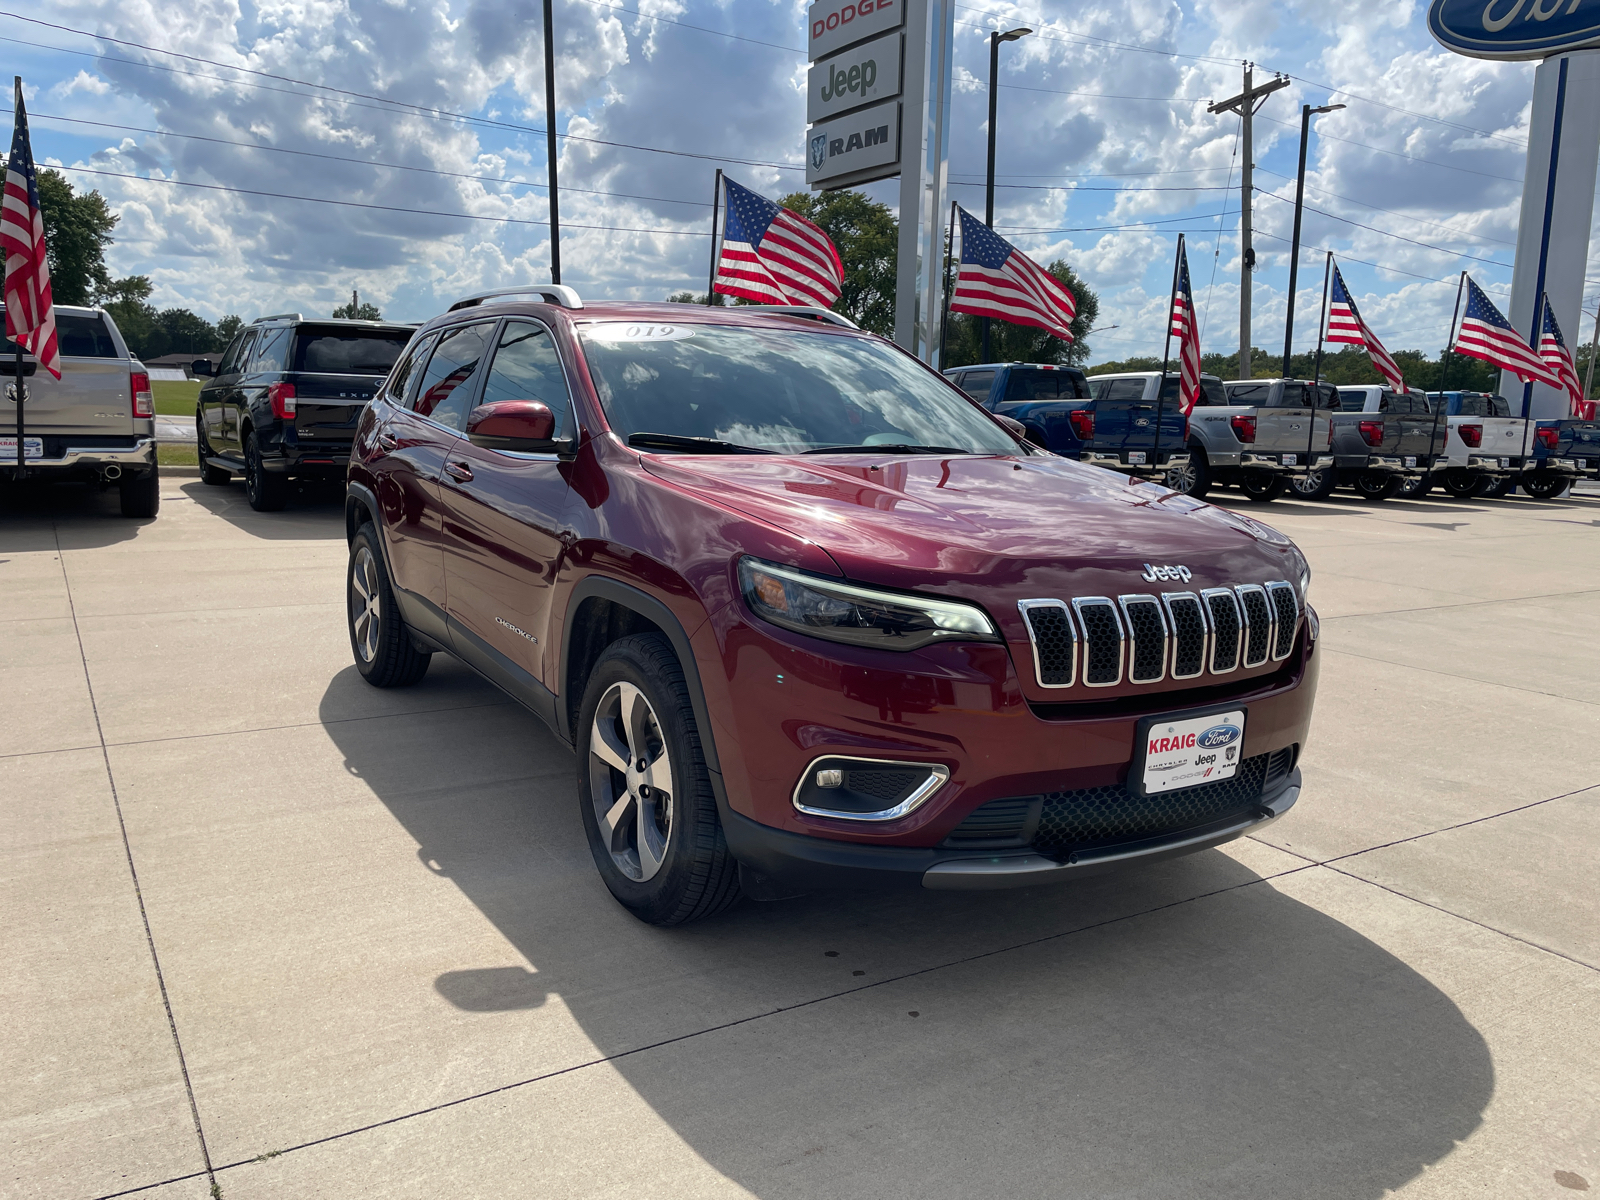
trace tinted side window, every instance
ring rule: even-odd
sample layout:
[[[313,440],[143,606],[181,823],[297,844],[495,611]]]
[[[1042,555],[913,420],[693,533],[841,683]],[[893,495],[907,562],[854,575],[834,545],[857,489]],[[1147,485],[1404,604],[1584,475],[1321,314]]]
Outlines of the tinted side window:
[[[1508,417],[1512,415],[1509,403],[1505,397],[1497,394],[1489,398],[1493,410],[1491,415],[1498,417]]]
[[[1202,397],[1200,403],[1205,405],[1218,406],[1226,406],[1229,402],[1229,397],[1219,380],[1201,380]]]
[[[462,430],[475,386],[475,377],[489,349],[489,340],[496,323],[488,322],[454,328],[443,332],[423,374],[413,407],[416,412],[450,428]]]
[[[509,321],[502,332],[480,403],[508,400],[540,400],[548,406],[556,419],[554,436],[559,439],[571,435],[571,408],[565,375],[550,333],[543,327],[529,322]]]
[[[1160,399],[1166,402],[1175,402],[1179,399],[1180,391],[1180,378],[1172,376],[1164,379],[1161,390]]]
[[[1345,389],[1338,393],[1341,409],[1346,412],[1363,411],[1365,403],[1366,395],[1364,391],[1352,389]]]
[[[981,403],[988,401],[995,375],[995,370],[969,371],[961,377],[960,386],[969,396]]]
[[[1009,375],[1004,400],[1011,402],[1056,399],[1059,394],[1058,375],[1054,372],[1031,370],[1013,371]]]
[[[283,326],[262,331],[258,337],[243,369],[245,373],[276,372],[283,371],[290,334],[290,327]]]
[[[1141,378],[1124,378],[1111,380],[1105,392],[1100,398],[1107,401],[1134,401],[1142,399],[1146,382]]]
[[[399,406],[406,406],[409,401],[408,390],[419,376],[419,368],[427,359],[436,339],[432,334],[418,341],[391,374],[385,392],[385,397],[389,403]]]
[[[57,325],[59,352],[63,357],[118,358],[118,353],[103,319],[98,316],[87,316],[58,314]]]
[[[252,329],[239,334],[229,349],[219,370],[219,375],[233,374],[241,371],[241,364],[248,359],[258,332]]]
[[[1271,383],[1241,383],[1227,387],[1226,392],[1229,402],[1236,405],[1263,405],[1269,400],[1271,393]]]

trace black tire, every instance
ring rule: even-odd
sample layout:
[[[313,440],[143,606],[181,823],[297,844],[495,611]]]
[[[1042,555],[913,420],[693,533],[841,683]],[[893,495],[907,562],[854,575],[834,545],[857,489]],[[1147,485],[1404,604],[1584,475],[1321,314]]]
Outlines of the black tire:
[[[134,478],[124,477],[119,484],[119,498],[121,515],[130,518],[152,518],[158,516],[160,501],[159,466],[152,466],[148,473]]]
[[[1490,476],[1484,476],[1479,482],[1475,495],[1480,498],[1503,498],[1512,492],[1516,485],[1517,481],[1515,477],[1506,477],[1497,479]]]
[[[1353,485],[1356,492],[1364,499],[1371,501],[1383,501],[1395,496],[1402,486],[1402,478],[1383,471],[1364,471],[1357,475]]]
[[[1248,470],[1242,473],[1240,486],[1249,500],[1258,503],[1269,503],[1276,500],[1286,490],[1284,477],[1276,473],[1253,470]]]
[[[607,647],[591,673],[585,689],[577,726],[578,790],[582,818],[596,866],[615,899],[642,921],[659,926],[674,926],[715,914],[739,899],[737,863],[726,848],[685,677],[669,642],[660,634],[639,634],[620,639]],[[602,830],[602,817],[617,816],[608,833]],[[662,805],[662,783],[669,789]]]
[[[1570,485],[1570,480],[1563,476],[1538,474],[1523,478],[1521,488],[1528,496],[1538,499],[1555,499],[1566,493]]]
[[[351,543],[347,574],[347,623],[355,665],[365,681],[381,688],[412,686],[423,678],[431,660],[431,653],[417,649],[400,615],[378,543],[375,527],[369,522],[361,525]]]
[[[1197,500],[1205,499],[1213,483],[1208,461],[1203,450],[1191,446],[1188,466],[1170,469],[1165,478],[1165,486]]]
[[[1335,468],[1330,467],[1309,472],[1305,475],[1291,477],[1287,483],[1287,493],[1290,498],[1305,500],[1324,500],[1332,494],[1337,484],[1337,472]]]
[[[1429,474],[1415,477],[1406,477],[1397,492],[1398,498],[1409,499],[1419,499],[1430,493],[1433,487],[1433,477]]]
[[[196,416],[196,439],[197,455],[202,483],[212,486],[221,486],[229,484],[232,478],[231,472],[210,465],[207,461],[214,454],[205,435],[203,413],[197,409]]]
[[[1461,469],[1454,469],[1445,473],[1442,482],[1443,489],[1453,497],[1463,499],[1469,498],[1476,494],[1481,480],[1477,474]]]
[[[247,498],[252,509],[263,512],[278,511],[284,508],[287,502],[289,489],[288,479],[285,475],[266,471],[263,467],[256,433],[252,430],[246,437],[244,446],[245,464],[245,482]]]

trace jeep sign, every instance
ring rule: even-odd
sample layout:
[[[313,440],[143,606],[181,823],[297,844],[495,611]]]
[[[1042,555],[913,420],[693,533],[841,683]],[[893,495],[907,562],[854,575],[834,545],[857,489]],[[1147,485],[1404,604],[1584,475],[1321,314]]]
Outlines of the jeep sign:
[[[825,184],[838,179],[838,186],[846,186],[842,177],[849,176],[850,185],[895,174],[897,169],[900,121],[898,101],[891,101],[815,125],[808,131],[806,150],[806,180],[808,184]],[[885,169],[864,176],[875,168]]]
[[[900,93],[901,34],[896,31],[816,64],[809,69],[808,80],[807,121],[815,122],[869,103],[894,97]]]
[[[905,0],[817,0],[811,6],[808,16],[808,60],[814,62],[826,55],[886,31],[897,28],[902,24]]]

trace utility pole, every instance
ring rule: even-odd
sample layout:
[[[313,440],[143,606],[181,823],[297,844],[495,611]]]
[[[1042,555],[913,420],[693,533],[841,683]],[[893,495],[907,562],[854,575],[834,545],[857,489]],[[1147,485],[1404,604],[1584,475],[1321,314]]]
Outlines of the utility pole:
[[[1583,392],[1583,397],[1586,403],[1589,399],[1595,371],[1595,362],[1597,351],[1600,351],[1600,305],[1597,305],[1596,321],[1594,337],[1591,343],[1589,360],[1586,371]]]
[[[1243,90],[1238,96],[1208,105],[1208,113],[1234,112],[1240,115],[1242,124],[1243,162],[1241,178],[1241,276],[1239,373],[1241,378],[1251,378],[1251,319],[1252,277],[1255,261],[1252,239],[1251,200],[1253,189],[1253,116],[1271,93],[1288,86],[1291,80],[1281,75],[1258,87],[1253,84],[1253,63],[1245,62],[1243,66]]]

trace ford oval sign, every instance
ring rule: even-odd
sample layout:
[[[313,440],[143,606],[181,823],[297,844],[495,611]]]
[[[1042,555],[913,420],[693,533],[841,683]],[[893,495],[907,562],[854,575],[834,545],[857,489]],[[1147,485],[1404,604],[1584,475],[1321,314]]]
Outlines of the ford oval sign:
[[[1210,727],[1199,734],[1196,740],[1199,747],[1205,749],[1216,749],[1229,745],[1239,738],[1241,732],[1239,728],[1231,724],[1220,724]]]
[[[1443,46],[1462,55],[1491,59],[1540,59],[1559,52],[1600,45],[1600,0],[1432,0],[1428,16],[1429,31]]]

